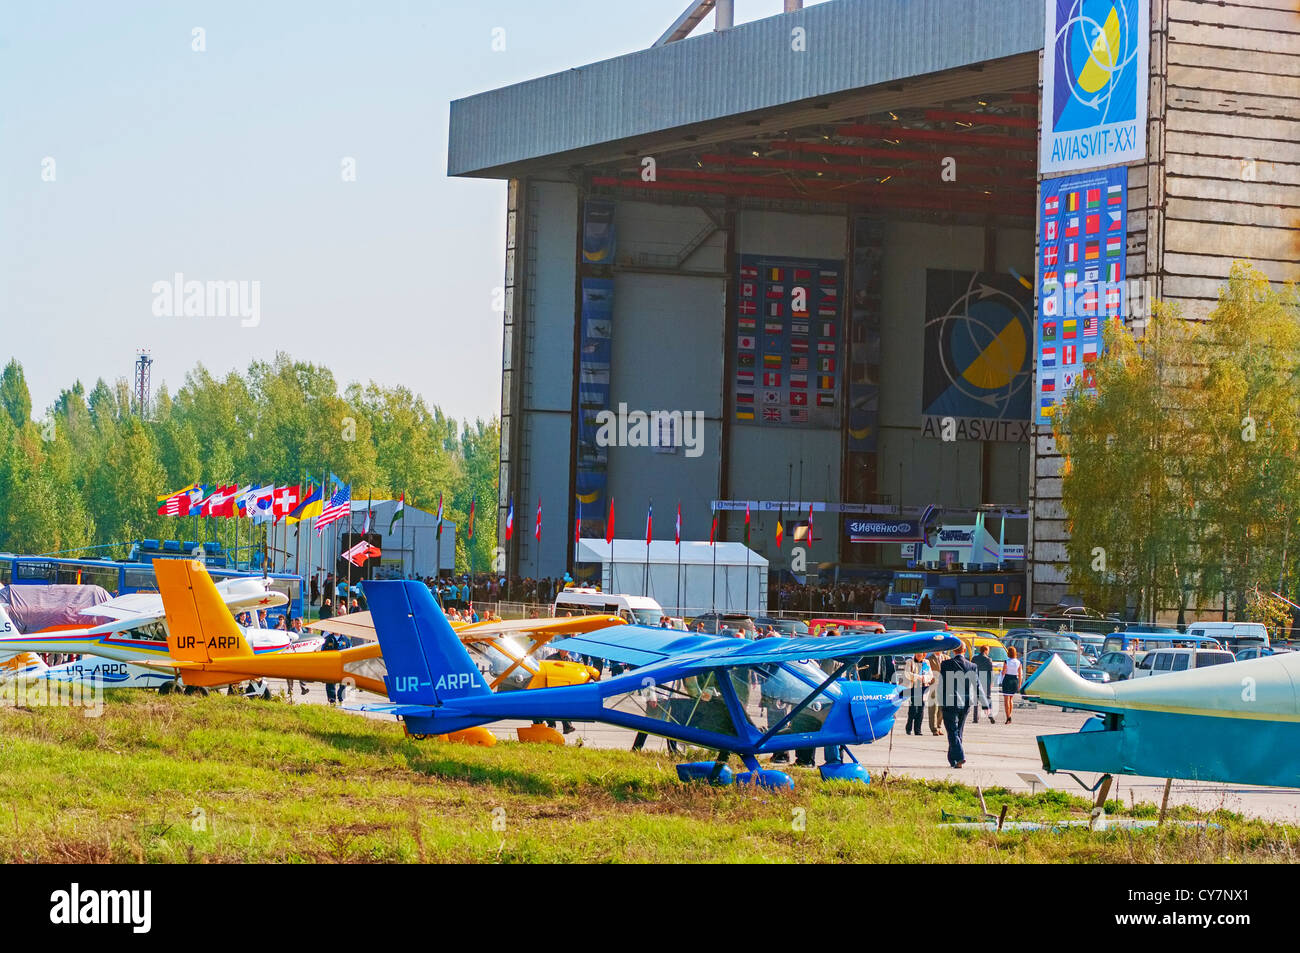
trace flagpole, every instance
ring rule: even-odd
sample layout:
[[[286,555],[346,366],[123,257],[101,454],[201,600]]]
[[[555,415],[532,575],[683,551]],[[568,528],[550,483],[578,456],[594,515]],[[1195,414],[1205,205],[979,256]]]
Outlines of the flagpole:
[[[711,528],[712,569],[712,609],[716,614],[716,527],[717,513],[715,509],[713,513]]]
[[[675,535],[677,543],[677,605],[678,615],[682,615],[681,608],[681,550],[680,527],[680,501],[679,501],[677,510]]]
[[[643,596],[648,596],[648,572],[650,553],[650,545],[652,525],[652,516],[653,502],[651,498],[649,505],[647,516],[646,559],[643,576]]]

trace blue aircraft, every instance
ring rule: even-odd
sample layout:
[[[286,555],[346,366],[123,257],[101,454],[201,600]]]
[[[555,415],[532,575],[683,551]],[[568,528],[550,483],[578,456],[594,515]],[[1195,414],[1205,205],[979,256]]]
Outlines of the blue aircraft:
[[[719,751],[716,761],[678,766],[682,780],[706,779],[713,783],[752,783],[768,786],[793,786],[786,773],[760,769],[756,756],[801,748],[866,744],[888,735],[903,697],[897,685],[840,679],[862,656],[950,650],[960,644],[956,637],[935,631],[832,638],[750,640],[682,635],[670,651],[646,651],[641,666],[625,674],[587,684],[509,693],[493,693],[424,584],[416,581],[367,581],[365,591],[387,669],[386,683],[391,704],[356,706],[401,717],[410,735],[421,736],[443,734],[503,719],[562,720],[607,723]],[[845,747],[852,763],[823,765],[823,779],[870,780]],[[734,777],[725,762],[737,754],[749,770]],[[611,630],[600,630],[582,638],[600,642]],[[578,652],[590,647],[573,638],[565,644]],[[830,660],[831,672],[812,664],[812,660]],[[619,636],[643,627],[618,625]]]

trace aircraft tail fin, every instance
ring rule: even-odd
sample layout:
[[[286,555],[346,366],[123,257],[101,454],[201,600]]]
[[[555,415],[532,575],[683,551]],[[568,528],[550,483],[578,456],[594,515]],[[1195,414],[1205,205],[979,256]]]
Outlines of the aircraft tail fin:
[[[154,566],[167,622],[169,654],[177,661],[208,662],[214,658],[249,656],[254,654],[221,595],[205,569],[188,559],[155,559]]]
[[[418,580],[364,581],[363,586],[387,669],[386,681],[390,700],[397,703],[442,706],[470,696],[490,694],[491,690],[425,584]]]
[[[1052,655],[1025,683],[1022,692],[1041,701],[1053,704],[1065,704],[1069,707],[1092,708],[1114,704],[1114,687],[1107,684],[1090,682],[1079,675],[1058,656]]]

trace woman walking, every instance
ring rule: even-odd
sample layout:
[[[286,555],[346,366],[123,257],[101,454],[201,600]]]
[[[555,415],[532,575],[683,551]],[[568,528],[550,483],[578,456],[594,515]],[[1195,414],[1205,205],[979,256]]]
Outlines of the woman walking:
[[[1022,665],[1015,647],[1008,647],[1007,652],[1008,657],[1004,665],[1001,689],[1005,713],[1005,723],[1011,723],[1014,696],[1019,690]]]

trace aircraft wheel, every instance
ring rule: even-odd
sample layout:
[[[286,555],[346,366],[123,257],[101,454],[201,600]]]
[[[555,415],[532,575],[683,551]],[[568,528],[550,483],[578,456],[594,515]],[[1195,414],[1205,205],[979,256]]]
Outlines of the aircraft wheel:
[[[170,695],[176,688],[176,683],[172,681],[161,683],[158,689],[159,695]]]
[[[209,694],[209,690],[207,687],[197,686],[186,686],[184,689],[184,695],[196,695],[202,697],[207,697]]]

